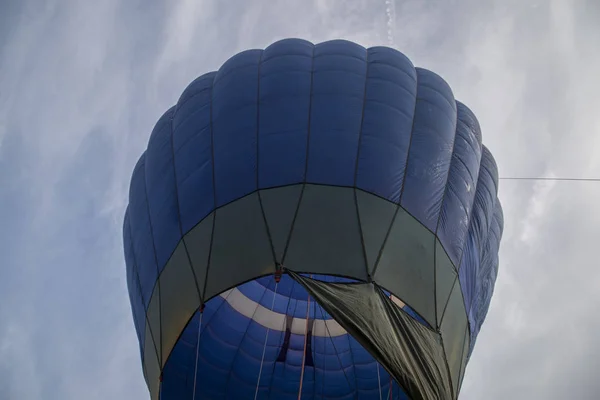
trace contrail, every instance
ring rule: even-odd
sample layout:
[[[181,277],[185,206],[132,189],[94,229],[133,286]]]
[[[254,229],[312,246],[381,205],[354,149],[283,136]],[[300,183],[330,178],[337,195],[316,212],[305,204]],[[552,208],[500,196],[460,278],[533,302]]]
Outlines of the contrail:
[[[395,0],[385,0],[386,5],[387,27],[387,37],[389,46],[395,48],[394,32],[395,28]]]

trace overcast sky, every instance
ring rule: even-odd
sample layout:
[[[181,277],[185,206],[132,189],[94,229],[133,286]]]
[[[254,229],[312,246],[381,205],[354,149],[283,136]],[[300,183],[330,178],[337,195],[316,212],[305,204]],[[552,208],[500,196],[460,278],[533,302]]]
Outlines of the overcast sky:
[[[157,118],[176,101],[183,88],[198,75],[216,68],[232,54],[249,47],[263,47],[278,39],[294,36],[316,41],[345,37],[366,46],[390,44],[410,57],[415,65],[435,70],[449,82],[456,97],[475,111],[482,125],[484,142],[496,156],[501,176],[551,176],[600,177],[600,2],[596,0],[397,0],[388,12],[386,0],[181,0],[150,1],[0,0],[0,398],[14,400],[147,399],[126,287],[121,227],[131,172]],[[600,183],[540,183],[503,181],[499,187],[506,221],[496,293],[466,374],[461,400],[597,399],[600,392],[600,262]]]

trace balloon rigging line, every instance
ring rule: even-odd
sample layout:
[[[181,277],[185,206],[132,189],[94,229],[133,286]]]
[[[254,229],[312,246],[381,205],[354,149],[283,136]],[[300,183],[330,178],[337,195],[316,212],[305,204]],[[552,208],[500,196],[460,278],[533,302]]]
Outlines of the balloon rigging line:
[[[301,400],[303,383],[304,374],[305,370],[306,352],[308,332],[309,321],[310,299],[310,294],[309,292],[307,299],[306,325],[305,329],[304,342],[304,346],[302,362],[301,371],[300,382],[298,396],[298,400]],[[312,279],[312,274],[311,277]]]
[[[389,382],[389,400],[393,400],[393,381],[392,376],[390,373]],[[393,302],[393,297],[391,293],[390,293],[389,297]]]
[[[379,396],[380,400],[384,400],[382,398],[382,391],[380,375],[380,368],[379,363],[378,361],[376,365],[377,367],[377,374],[378,382],[379,392]]]
[[[196,348],[195,370],[194,371],[194,382],[193,389],[192,400],[195,400],[197,377],[198,364],[199,352],[200,340],[202,323],[203,311],[203,309],[200,313],[198,327],[197,343]]]
[[[260,367],[256,386],[254,400],[256,400],[258,395],[259,387],[260,382],[263,368],[266,349],[268,337],[271,328],[267,328],[267,332],[266,332],[262,355]],[[272,310],[273,312],[276,295],[277,295],[278,284],[276,281],[271,308],[271,312]]]
[[[329,326],[326,322],[325,327],[327,334],[335,353],[340,366],[340,368],[343,373],[349,388],[352,389],[352,386],[349,379],[342,362],[338,351],[330,331]],[[323,319],[325,319],[325,312],[322,307],[318,308]],[[324,340],[324,346],[323,348],[325,352],[326,345]],[[325,371],[325,358],[324,361],[324,369]],[[325,380],[323,378],[323,386]]]
[[[197,341],[196,352],[195,371],[194,375],[193,396],[192,400],[195,400],[196,385],[197,379],[197,373],[199,354],[199,349],[201,333],[202,324],[203,318],[203,314],[204,310],[201,309],[199,320]],[[207,322],[207,326],[211,322],[212,318],[216,315],[226,301],[223,301],[217,308],[217,309],[209,319]],[[228,299],[232,292],[229,292],[224,300]]]

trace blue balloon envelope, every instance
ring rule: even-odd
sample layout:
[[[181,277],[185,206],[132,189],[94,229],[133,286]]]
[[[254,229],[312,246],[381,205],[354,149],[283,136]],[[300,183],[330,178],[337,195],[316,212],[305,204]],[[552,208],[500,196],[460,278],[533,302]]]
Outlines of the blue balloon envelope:
[[[185,90],[177,103],[159,119],[133,172],[124,226],[124,247],[130,298],[146,382],[152,399],[457,399],[466,365],[489,306],[497,274],[503,215],[497,195],[498,173],[492,154],[483,146],[478,120],[466,106],[456,101],[448,84],[433,72],[415,67],[402,53],[387,47],[366,48],[342,39],[318,44],[287,38],[261,50],[244,51],[230,58],[220,69],[197,78]]]

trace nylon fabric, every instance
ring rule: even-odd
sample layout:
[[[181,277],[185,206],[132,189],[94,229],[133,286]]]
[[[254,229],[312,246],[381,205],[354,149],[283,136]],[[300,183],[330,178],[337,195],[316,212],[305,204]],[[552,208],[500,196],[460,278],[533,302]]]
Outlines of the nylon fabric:
[[[181,233],[179,227],[179,216],[176,187],[174,179],[175,175],[173,161],[171,139],[172,141],[172,120],[175,107],[171,107],[159,120],[151,133],[146,154],[145,170],[146,194],[148,211],[150,218],[150,225],[153,241],[158,273],[163,269],[181,238]]]
[[[468,241],[463,254],[459,276],[471,333],[470,340],[472,349],[479,331],[479,327],[485,318],[493,292],[485,287],[495,283],[494,264],[499,248],[499,239],[502,234],[501,229],[497,229],[490,236],[497,208],[501,214],[501,207],[497,198],[498,182],[497,166],[491,152],[483,145],[480,172],[468,237]],[[490,247],[495,248],[495,256],[489,251]],[[493,281],[490,275],[494,275]]]
[[[433,72],[416,67],[417,77],[417,93],[415,111],[412,128],[403,190],[400,205],[431,231],[435,231],[448,178],[449,169],[453,151],[453,145],[456,128],[456,104],[451,89],[445,81]]]
[[[275,283],[272,275],[242,285],[235,289],[248,295],[246,307],[256,310],[258,305],[269,303],[266,308],[274,304],[273,311],[302,319],[297,327],[300,334],[291,333],[287,345],[285,341],[287,321],[283,320],[281,326],[269,331],[255,319],[243,315],[230,305],[227,292],[207,302],[203,315],[196,379],[196,400],[209,399],[239,399],[254,398],[258,377],[262,366],[257,399],[297,399],[304,344],[304,334],[308,292],[288,275],[283,275],[275,295]],[[332,398],[371,400],[379,400],[379,391],[388,392],[390,385],[390,375],[380,366],[381,387],[377,378],[377,363],[361,344],[347,334],[331,337],[326,331],[324,336],[311,335],[307,350],[307,360],[312,357],[312,363],[306,362],[302,400],[318,400]],[[186,399],[192,397],[194,376],[189,374],[195,367],[195,354],[189,350],[197,346],[199,313],[196,313],[184,330],[163,370],[162,399]],[[329,327],[332,322],[331,316],[311,297],[309,319],[316,325],[326,320]],[[325,283],[339,282],[349,284],[349,279],[327,276],[313,277]],[[392,382],[394,399],[409,400],[397,383]],[[282,294],[279,288],[287,288]]]
[[[213,173],[211,113],[212,105],[212,87],[216,72],[212,72],[198,78],[188,86],[180,98],[172,121],[173,151],[175,155],[175,168],[177,172],[177,181],[175,185],[178,191],[180,214],[183,232],[187,232],[206,217],[216,206],[214,199]]]
[[[134,169],[132,176],[129,195],[129,210],[127,222],[129,226],[131,243],[125,243],[124,247],[131,246],[133,255],[132,256],[136,261],[142,299],[145,309],[148,307],[156,281],[158,277],[158,268],[155,255],[150,216],[148,210],[148,201],[146,193],[145,164],[146,160],[145,153],[140,158]]]
[[[258,184],[261,189],[300,183],[305,180],[305,169],[307,149],[307,139],[309,126],[308,117],[311,107],[311,88],[314,46],[309,42],[298,40],[290,42],[277,42],[264,50],[260,72],[260,85],[259,89],[260,99],[258,143]]]
[[[199,291],[199,302],[219,302],[224,291],[274,272],[277,262],[297,271],[337,275],[368,282],[377,273],[383,285],[411,307],[408,311],[433,327],[443,305],[434,293],[446,293],[447,282],[435,283],[436,268],[430,254],[438,241],[458,273],[469,326],[469,355],[489,308],[498,269],[498,251],[503,229],[502,209],[497,198],[498,171],[490,151],[482,145],[481,130],[473,112],[455,100],[450,86],[434,72],[415,67],[405,55],[388,47],[365,48],[353,42],[338,40],[315,44],[299,39],[283,39],[263,49],[246,50],[230,58],[218,70],[201,75],[184,90],[176,104],[160,117],[133,171],[123,229],[123,241],[128,289],[146,377],[153,399],[158,395],[153,357],[165,367],[176,350],[184,354],[185,320],[195,305],[190,290]],[[175,268],[186,264],[185,280],[196,279],[195,284],[184,284],[185,311],[175,310],[177,302],[163,302],[160,282],[165,268]],[[414,219],[414,232],[404,232],[416,246],[409,250],[427,265],[409,265],[401,260],[417,260],[405,251],[392,251],[397,216]],[[232,328],[214,324],[214,340],[222,339],[218,329],[240,330],[251,319],[232,310]],[[189,258],[187,263],[170,262],[185,236]],[[422,298],[409,289],[413,277],[433,298]],[[172,283],[182,279],[178,270],[168,272]],[[350,353],[347,367],[357,370]],[[163,338],[161,324],[167,324],[168,335]],[[451,273],[442,273],[439,279],[450,279]],[[172,347],[176,332],[183,333]],[[159,352],[148,359],[151,348]],[[180,372],[185,382],[190,372]],[[178,290],[176,282],[167,291]],[[341,395],[331,388],[330,396]],[[343,196],[336,189],[348,189]]]
[[[439,222],[437,229],[437,233],[450,258],[455,266],[459,265],[461,256],[467,237],[472,209],[473,200],[475,196],[482,150],[480,126],[475,116],[469,108],[457,101],[457,118],[456,133],[450,169]]]
[[[138,339],[141,357],[143,362],[143,344],[145,341],[145,311],[140,289],[137,269],[131,246],[131,240],[129,222],[129,206],[126,210],[124,218],[125,221],[123,230],[124,242],[129,245],[124,248],[126,264],[127,285],[130,301],[133,313],[134,325]]]
[[[321,306],[326,310],[360,343],[364,346],[401,385],[413,400],[453,399],[450,381],[446,371],[442,347],[437,333],[428,329],[405,314],[374,284],[354,284],[324,283],[287,271],[292,278],[303,285]]]
[[[410,140],[410,134],[405,134],[411,131],[416,106],[417,84],[416,72],[413,65],[407,57],[398,52],[390,52],[388,48],[375,47],[368,49],[367,78],[365,90],[358,162],[356,174],[356,186],[366,191],[377,195],[394,203],[398,203],[403,185]],[[378,171],[377,175],[372,173]]]
[[[477,337],[487,315],[493,294],[498,271],[499,257],[498,259],[499,243],[499,238],[502,236],[504,223],[502,208],[497,202],[490,229],[481,259],[480,285],[472,303],[471,309],[469,313],[472,317],[471,329],[470,334],[471,340],[469,348],[469,356],[475,345]]]

